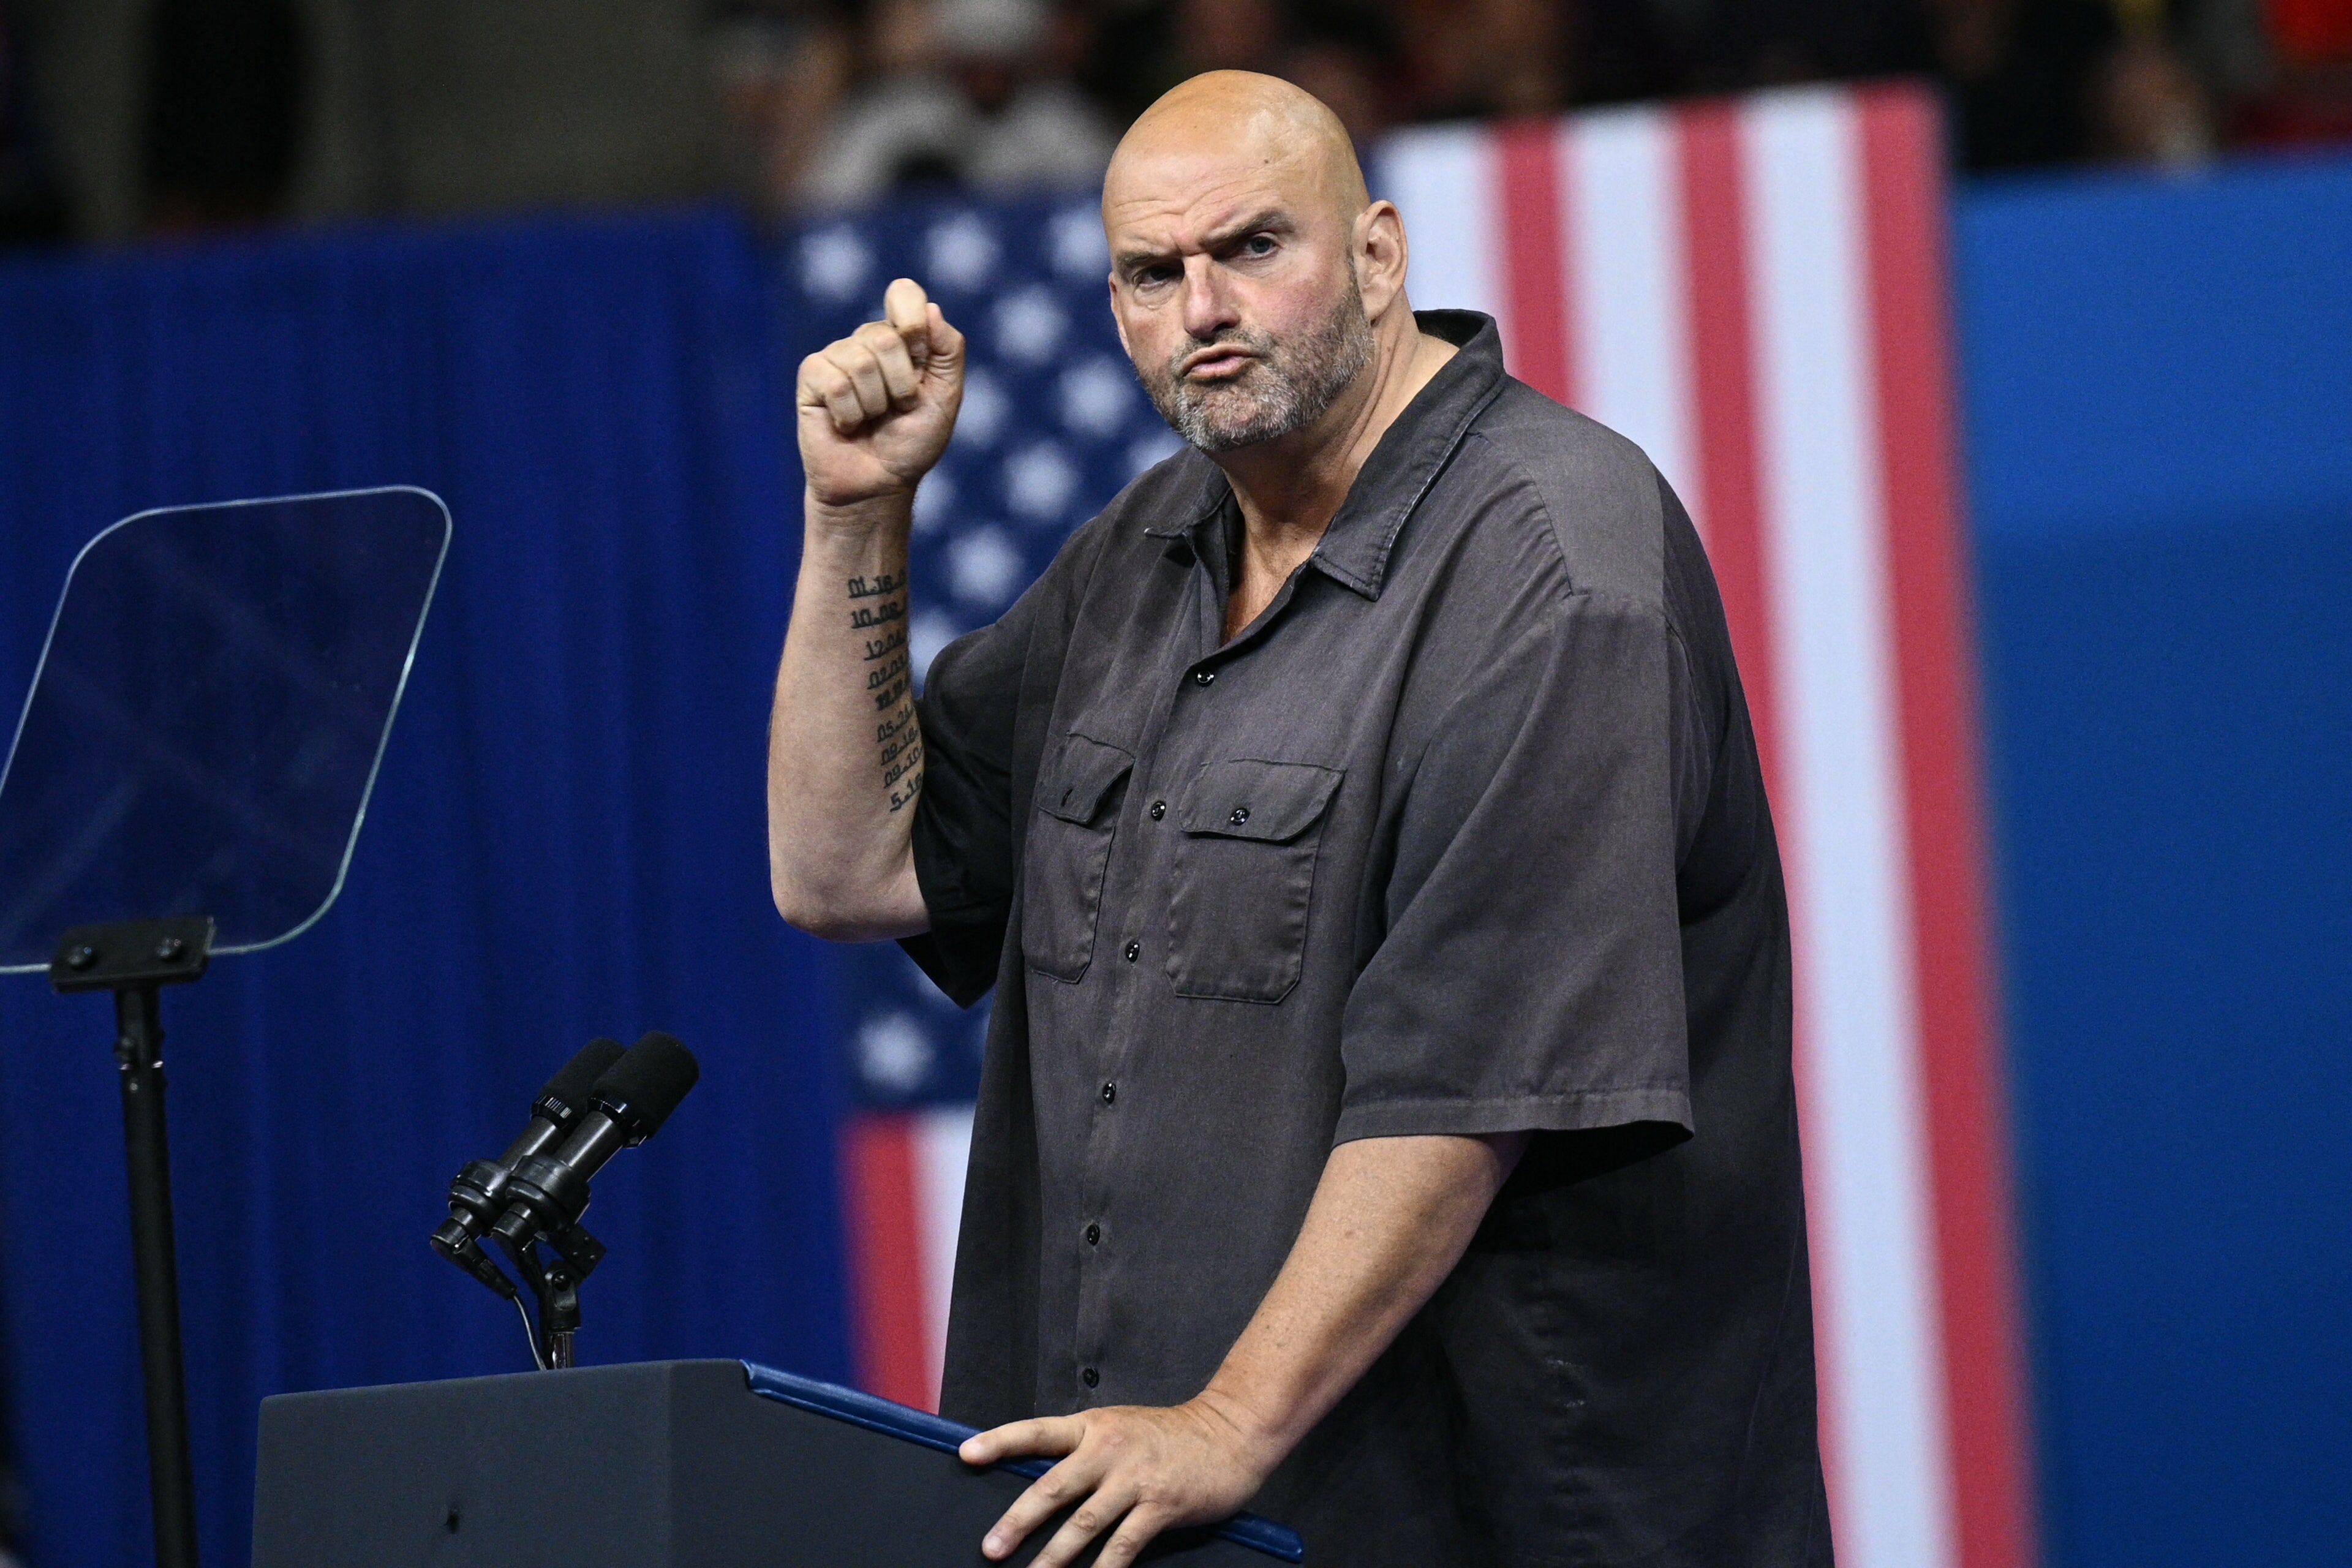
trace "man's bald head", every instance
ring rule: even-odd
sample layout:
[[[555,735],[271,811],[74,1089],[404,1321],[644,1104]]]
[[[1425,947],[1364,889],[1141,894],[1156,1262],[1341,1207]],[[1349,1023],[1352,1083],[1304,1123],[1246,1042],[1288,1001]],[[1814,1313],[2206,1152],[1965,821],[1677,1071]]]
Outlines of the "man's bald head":
[[[1279,78],[1239,70],[1218,70],[1193,77],[1167,92],[1139,116],[1118,143],[1106,177],[1103,198],[1106,224],[1111,223],[1113,207],[1164,193],[1171,182],[1197,180],[1217,163],[1240,163],[1274,176],[1300,201],[1325,199],[1332,215],[1349,221],[1370,203],[1368,189],[1351,140],[1336,113],[1314,96]]]
[[[1348,133],[1328,107],[1291,83],[1250,72],[1219,71],[1191,79],[1152,104],[1121,140],[1105,181],[1101,211],[1112,259],[1110,294],[1122,341],[1155,404],[1189,442],[1213,453],[1255,447],[1318,424],[1336,406],[1344,423],[1348,397],[1386,342],[1393,355],[1415,336],[1402,291],[1405,256],[1402,226],[1391,205],[1370,200]]]

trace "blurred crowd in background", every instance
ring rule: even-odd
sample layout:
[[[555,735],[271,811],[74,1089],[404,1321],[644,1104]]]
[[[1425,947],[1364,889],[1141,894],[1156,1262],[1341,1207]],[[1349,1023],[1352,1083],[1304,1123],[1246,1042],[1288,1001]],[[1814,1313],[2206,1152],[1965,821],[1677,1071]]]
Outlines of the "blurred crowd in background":
[[[1207,68],[1240,67],[1289,77],[1329,102],[1360,140],[1415,121],[1548,113],[1585,106],[1817,80],[1921,74],[1940,81],[1951,108],[1955,157],[1972,172],[2092,162],[2189,166],[2234,145],[2352,140],[2352,0],[0,0],[0,244],[115,239],[200,227],[573,204],[687,200],[730,190],[769,218],[924,184],[998,187],[1091,180],[1131,116],[1177,79]]]

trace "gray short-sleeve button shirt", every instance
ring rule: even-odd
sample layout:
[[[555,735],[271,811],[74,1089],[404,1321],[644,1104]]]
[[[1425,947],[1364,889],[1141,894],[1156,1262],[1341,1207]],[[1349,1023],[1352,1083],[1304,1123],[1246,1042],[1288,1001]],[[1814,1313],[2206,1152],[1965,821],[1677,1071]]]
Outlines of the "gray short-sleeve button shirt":
[[[1276,1476],[1255,1506],[1300,1528],[1314,1563],[1826,1563],[1790,1037],[1787,914],[1760,773],[1712,574],[1682,507],[1636,447],[1506,376],[1491,321],[1431,311],[1420,322],[1461,348],[1385,435],[1308,562],[1238,637],[1222,637],[1239,514],[1219,469],[1189,451],[1146,473],[1078,533],[1004,618],[942,652],[919,703],[928,760],[914,844],[932,931],[908,948],[959,1001],[996,990],[955,1281],[944,1406],[980,1424],[1115,1403],[1176,1403],[1200,1391],[1287,1256],[1330,1148],[1355,1137],[1528,1131],[1538,1135],[1459,1268],[1387,1354]]]

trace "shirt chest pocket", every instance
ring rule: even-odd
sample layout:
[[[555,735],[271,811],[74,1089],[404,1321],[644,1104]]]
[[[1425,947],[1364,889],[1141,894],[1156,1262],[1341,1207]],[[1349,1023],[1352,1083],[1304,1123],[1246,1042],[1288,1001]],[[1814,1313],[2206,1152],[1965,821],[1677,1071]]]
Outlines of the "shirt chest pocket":
[[[1025,849],[1022,948],[1028,967],[1055,979],[1076,984],[1090,965],[1107,869],[1132,756],[1119,749],[1074,733],[1066,737],[1059,758],[1041,772]]]
[[[1181,833],[1172,856],[1167,967],[1176,993],[1188,996],[1259,1003],[1279,1003],[1296,984],[1301,973],[1315,871],[1328,806],[1344,775],[1341,771],[1307,764],[1238,760],[1208,764],[1179,801]]]

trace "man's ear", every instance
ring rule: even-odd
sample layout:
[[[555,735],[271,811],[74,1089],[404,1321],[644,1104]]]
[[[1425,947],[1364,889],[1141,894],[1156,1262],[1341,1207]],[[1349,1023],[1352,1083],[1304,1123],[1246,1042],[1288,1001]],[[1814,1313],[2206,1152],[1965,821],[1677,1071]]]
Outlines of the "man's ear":
[[[1406,239],[1401,216],[1392,203],[1383,200],[1374,202],[1356,218],[1350,258],[1369,318],[1377,319],[1403,290],[1408,258]]]

